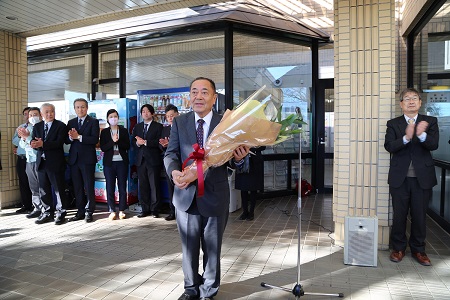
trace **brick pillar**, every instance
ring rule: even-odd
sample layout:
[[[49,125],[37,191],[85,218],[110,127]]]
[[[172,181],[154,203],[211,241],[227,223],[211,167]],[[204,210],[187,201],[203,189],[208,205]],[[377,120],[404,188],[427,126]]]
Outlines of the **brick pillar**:
[[[335,42],[334,46],[335,56],[335,139],[333,211],[337,241],[344,241],[344,216],[377,216],[379,220],[379,233],[378,240],[380,249],[387,249],[389,242],[390,203],[387,179],[389,165],[389,155],[384,148],[384,138],[386,127],[386,121],[394,115],[395,87],[395,57],[397,29],[395,15],[395,0],[334,0],[335,16]]]
[[[22,109],[28,105],[27,96],[28,92],[27,81],[27,65],[26,40],[8,32],[0,31],[0,129],[1,133],[0,148],[0,156],[3,169],[0,172],[0,208],[7,207],[19,202],[20,198],[17,175],[15,169],[16,158],[13,154],[12,138],[15,130],[22,121]]]

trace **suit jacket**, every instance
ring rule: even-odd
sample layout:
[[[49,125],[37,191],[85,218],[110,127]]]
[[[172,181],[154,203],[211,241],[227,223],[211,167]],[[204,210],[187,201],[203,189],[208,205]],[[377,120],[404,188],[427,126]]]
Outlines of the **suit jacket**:
[[[36,165],[38,169],[42,161],[42,154],[45,153],[46,160],[50,161],[46,165],[46,169],[50,171],[56,172],[65,170],[66,162],[64,155],[64,142],[67,135],[67,129],[66,125],[62,122],[58,120],[54,120],[49,130],[46,140],[44,141],[44,121],[37,123],[33,128],[32,136],[35,138],[41,138],[44,142],[42,147],[37,149],[36,160]]]
[[[162,166],[161,150],[159,147],[159,141],[163,127],[163,125],[153,120],[150,125],[148,129],[145,137],[143,137],[144,127],[144,122],[140,122],[133,128],[132,137],[132,146],[137,148],[136,166],[141,166],[143,158],[145,158],[145,162],[148,166],[155,167]],[[136,136],[143,138],[147,141],[147,146],[142,145],[139,148],[136,144]]]
[[[100,138],[100,149],[104,152],[103,163],[104,166],[112,166],[112,162],[114,151],[114,146],[118,145],[119,152],[123,160],[127,164],[129,164],[128,150],[130,147],[130,138],[127,129],[119,125],[119,139],[117,143],[114,143],[111,136],[111,132],[110,128],[106,128],[101,131]]]
[[[196,128],[194,111],[181,115],[174,119],[172,126],[170,138],[170,142],[165,153],[164,164],[168,174],[171,178],[173,170],[181,170],[183,162],[193,150],[192,145],[197,143],[196,136]],[[226,164],[219,167],[211,168],[207,170],[204,182],[204,196],[196,199],[198,209],[201,215],[208,217],[223,215],[228,212],[230,197],[230,193],[228,181],[227,165]],[[194,181],[185,189],[174,188],[173,203],[176,208],[186,212],[191,205],[197,190],[197,181]],[[208,137],[221,120],[221,116],[214,111],[209,130]]]
[[[78,118],[74,118],[69,121],[67,127],[67,132],[73,128],[77,129],[78,133],[82,136],[82,143],[78,139],[71,141],[67,135],[66,139],[66,143],[71,145],[69,153],[69,165],[80,164],[97,164],[96,147],[97,142],[98,144],[100,131],[99,126],[99,122],[98,120],[87,115],[83,123],[82,127],[78,130]]]
[[[417,179],[421,188],[426,189],[430,189],[437,184],[434,163],[430,151],[438,149],[439,139],[439,131],[437,119],[433,117],[419,114],[415,123],[417,124],[422,121],[428,122],[428,127],[426,131],[427,135],[425,142],[420,142],[415,134],[412,139],[408,144],[403,144],[403,138],[407,125],[407,123],[403,115],[388,121],[384,147],[391,155],[390,166],[388,178],[389,185],[394,188],[398,188],[402,184],[406,177],[411,161],[414,167]]]
[[[167,138],[169,138],[170,137],[171,127],[169,124],[168,126],[164,126],[162,131],[161,136],[162,139]],[[166,148],[162,147],[164,146],[159,145],[159,146],[163,153],[165,152]]]

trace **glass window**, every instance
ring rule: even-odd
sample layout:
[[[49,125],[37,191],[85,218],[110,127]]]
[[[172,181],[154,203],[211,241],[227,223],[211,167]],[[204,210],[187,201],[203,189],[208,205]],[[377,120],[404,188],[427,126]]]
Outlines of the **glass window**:
[[[126,70],[127,94],[137,94],[137,91],[144,91],[148,94],[155,94],[172,95],[179,100],[165,102],[160,100],[161,105],[155,106],[159,120],[163,123],[165,105],[170,102],[179,106],[180,112],[190,109],[188,100],[182,102],[187,104],[181,105],[182,98],[180,92],[173,91],[189,87],[190,83],[197,77],[204,77],[211,78],[216,84],[216,88],[219,93],[216,110],[220,113],[224,113],[224,61],[224,32],[213,32],[211,33],[193,34],[141,40],[127,43],[127,65]],[[165,97],[159,95],[160,99]]]
[[[332,44],[327,44],[325,45],[320,47],[319,50],[319,79],[320,79],[334,78],[334,45]]]
[[[131,42],[127,44],[127,93],[135,94],[137,90],[169,89],[174,88],[188,87],[193,79],[200,76],[210,78],[215,81],[217,90],[224,89],[224,36],[223,32],[183,35],[164,38],[152,39]]]
[[[70,108],[65,101],[74,98],[72,97],[89,99],[91,87],[90,83],[91,79],[89,63],[90,59],[90,50],[82,50],[63,53],[46,55],[37,57],[28,58],[28,101],[30,106],[39,106],[47,102],[54,104],[56,108],[56,119],[66,122],[69,118],[69,112]]]
[[[275,107],[280,110],[283,119],[292,114],[300,114],[308,125],[303,125],[302,142],[302,152],[311,152],[310,130],[311,116],[311,80],[312,76],[311,61],[311,51],[309,47],[242,34],[235,33],[233,42],[234,48],[233,62],[234,70],[233,95],[235,107],[262,86],[266,85],[266,91],[273,96]],[[265,162],[265,182],[266,190],[275,190],[286,189],[287,169],[287,161]],[[295,134],[294,138],[266,149],[263,154],[278,153],[299,153],[300,136]],[[298,177],[298,160],[292,162],[292,184],[293,188]],[[305,175],[302,171],[304,178],[311,178],[309,174]]]
[[[450,27],[446,21],[450,16],[450,1],[447,1],[418,35],[415,39],[414,50],[414,82],[415,88],[423,91],[421,113],[437,117],[440,130],[440,137],[439,148],[432,153],[434,158],[446,161],[450,161],[450,59]]]

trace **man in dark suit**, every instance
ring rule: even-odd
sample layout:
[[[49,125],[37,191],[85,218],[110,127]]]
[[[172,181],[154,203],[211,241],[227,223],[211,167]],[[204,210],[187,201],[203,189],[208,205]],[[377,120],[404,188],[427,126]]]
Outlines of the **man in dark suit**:
[[[70,144],[69,158],[68,162],[71,169],[71,175],[76,199],[77,213],[68,221],[75,221],[83,219],[87,222],[92,222],[95,208],[95,194],[94,190],[95,172],[95,164],[97,163],[96,146],[99,140],[99,121],[87,115],[88,109],[88,103],[85,99],[79,98],[74,101],[74,107],[77,117],[69,120],[67,127],[68,135],[66,138],[66,144]]]
[[[153,120],[153,116],[155,112],[153,107],[149,104],[144,104],[141,108],[141,116],[144,121],[139,123],[133,128],[132,135],[133,139],[132,144],[137,150],[136,165],[138,168],[139,194],[139,200],[143,211],[137,216],[141,218],[152,214],[155,218],[159,217],[160,189],[160,181],[161,169],[163,164],[161,154],[161,150],[159,147],[159,139],[161,136],[163,125]]]
[[[55,225],[59,225],[64,223],[66,214],[66,207],[67,203],[65,193],[65,182],[64,177],[66,164],[63,147],[65,138],[67,134],[66,125],[62,122],[55,119],[55,108],[52,104],[46,103],[41,106],[41,115],[44,120],[34,125],[32,135],[34,139],[30,144],[32,148],[37,150],[36,159],[36,167],[38,171],[39,191],[41,202],[42,211],[35,222],[39,225],[53,220],[54,210],[56,209]],[[55,209],[53,203],[52,187],[56,195],[57,203]],[[38,211],[32,213],[37,213]]]
[[[392,197],[393,221],[391,232],[391,242],[393,250],[389,259],[394,262],[400,262],[404,256],[407,245],[406,226],[408,211],[411,216],[411,231],[409,243],[413,258],[423,265],[427,266],[432,265],[425,252],[426,224],[426,212],[432,193],[432,187],[437,184],[434,163],[430,151],[437,150],[439,141],[439,130],[437,121],[435,117],[418,114],[422,102],[420,94],[416,89],[408,88],[403,91],[400,96],[400,106],[404,114],[387,122],[387,127],[384,147],[391,155],[390,167],[388,177],[389,189]]]
[[[178,300],[203,299],[211,299],[218,292],[221,274],[220,267],[220,259],[222,240],[228,216],[230,193],[226,165],[209,169],[204,180],[204,197],[197,198],[197,181],[184,180],[185,175],[181,170],[183,162],[193,150],[192,145],[196,143],[203,146],[208,136],[221,120],[221,116],[211,110],[217,99],[215,84],[211,79],[200,77],[192,82],[190,88],[190,99],[192,104],[193,112],[181,115],[174,119],[170,137],[170,142],[165,154],[164,163],[167,171],[175,185],[173,200],[176,211],[176,219],[182,243],[184,282],[185,291]],[[248,147],[239,146],[234,152],[234,161],[242,165],[244,157],[248,154]],[[200,248],[204,253],[203,263],[204,271],[202,275],[198,274]]]
[[[177,107],[172,104],[168,104],[165,109],[165,114],[167,125],[163,127],[162,135],[159,141],[160,147],[164,155],[168,145],[169,141],[172,124],[175,117],[179,115]],[[173,183],[168,174],[164,169],[164,173],[166,177],[169,197],[169,206],[170,210],[169,215],[164,220],[170,221],[175,220],[176,217],[175,212],[175,208],[172,201],[173,195],[174,187]]]

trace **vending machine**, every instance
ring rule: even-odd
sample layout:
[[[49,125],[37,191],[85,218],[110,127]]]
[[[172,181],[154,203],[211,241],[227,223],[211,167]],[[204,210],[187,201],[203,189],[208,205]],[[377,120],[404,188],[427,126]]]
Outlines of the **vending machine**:
[[[189,91],[189,87],[184,87],[180,88],[165,89],[145,90],[137,90],[138,102],[138,106],[140,107],[145,104],[149,104],[154,107],[157,121],[165,125],[165,108],[168,104],[172,104],[176,106],[180,114],[190,111]]]
[[[119,115],[119,124],[127,128],[131,137],[132,130],[137,123],[138,113],[137,99],[120,98],[119,99],[103,100],[97,100],[90,102],[88,111],[89,115],[99,120],[100,130],[108,127],[107,121],[107,111],[110,109],[116,109]],[[138,183],[137,168],[135,164],[135,154],[134,147],[130,147],[128,152],[130,161],[129,172],[127,187],[127,204],[129,205],[138,202]],[[97,202],[106,202],[106,184],[103,169],[103,154],[98,143],[96,151],[97,155],[97,162],[95,170],[95,198]],[[118,190],[116,186],[116,202],[118,202]]]

